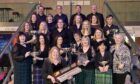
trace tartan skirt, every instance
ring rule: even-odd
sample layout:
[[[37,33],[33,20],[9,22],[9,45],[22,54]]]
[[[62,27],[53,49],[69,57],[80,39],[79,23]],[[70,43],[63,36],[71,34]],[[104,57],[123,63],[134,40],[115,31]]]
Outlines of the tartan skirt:
[[[76,75],[75,78],[75,84],[95,84],[95,71],[94,70],[90,70],[82,69],[82,72]]]
[[[33,84],[45,84],[45,82],[43,78],[41,68],[34,66],[33,71]]]
[[[110,70],[107,72],[103,73],[96,69],[95,70],[95,84],[113,84],[112,81],[112,70]]]

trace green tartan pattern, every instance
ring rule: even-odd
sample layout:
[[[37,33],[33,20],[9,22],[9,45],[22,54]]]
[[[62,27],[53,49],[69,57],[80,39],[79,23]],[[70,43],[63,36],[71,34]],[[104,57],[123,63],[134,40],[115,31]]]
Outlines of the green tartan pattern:
[[[87,70],[83,69],[82,72],[77,75],[76,74],[75,81],[76,83],[74,84],[95,84],[95,74],[94,70]]]
[[[109,72],[103,73],[96,69],[95,72],[95,84],[112,84],[112,70],[107,71]]]

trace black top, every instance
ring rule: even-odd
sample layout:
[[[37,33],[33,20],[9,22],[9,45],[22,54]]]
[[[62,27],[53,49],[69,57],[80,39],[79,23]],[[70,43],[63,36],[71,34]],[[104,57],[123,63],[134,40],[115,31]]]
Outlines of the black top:
[[[46,78],[49,76],[47,75],[49,75],[53,76],[55,72],[56,72],[62,69],[67,66],[64,60],[62,59],[61,58],[61,63],[60,63],[56,65],[52,64],[49,60],[50,59],[46,59],[44,62],[42,70],[43,76],[46,81],[46,84],[48,84],[49,81],[51,84],[51,80]]]
[[[37,14],[37,19],[39,23],[43,21],[47,22],[46,21],[46,15],[39,16],[41,15]]]
[[[63,40],[63,44],[65,45],[69,45],[70,41],[70,33],[67,28],[62,28],[64,29],[60,32],[56,29],[55,28],[51,35],[51,39],[53,44],[55,42],[55,38],[58,36],[62,36]]]
[[[104,56],[102,56],[100,52],[97,53],[95,57],[95,65],[97,69],[99,66],[104,66],[100,63],[103,61],[108,61],[108,63],[104,65],[109,65],[110,70],[111,69],[113,64],[112,59],[113,61],[111,53],[109,51],[105,51]]]
[[[76,13],[72,15],[70,19],[70,26],[74,25],[73,24],[74,19],[76,15],[78,15],[77,13]],[[83,22],[86,18],[87,17],[83,14],[82,13],[78,14],[81,16]]]
[[[87,52],[84,53],[83,49],[81,47],[80,52],[83,53],[90,62],[85,66],[81,66],[81,68],[86,69],[94,69],[95,56],[95,52],[93,48],[91,47],[90,47]]]
[[[40,67],[38,68],[42,68],[43,63],[45,58],[49,57],[48,56],[49,48],[45,46],[44,50],[42,51],[41,52],[40,47],[36,46],[38,47],[36,47],[38,52],[40,52],[40,53],[37,57],[43,58],[43,60],[37,60],[35,64],[35,66]]]
[[[32,23],[31,21],[31,26],[33,31],[34,30],[38,31],[39,29],[39,22]]]
[[[95,15],[99,18],[100,24],[102,29],[104,26],[104,19],[103,14],[96,12]],[[87,15],[87,18],[90,22],[90,19],[93,17],[91,16],[95,14],[92,13],[91,13]]]
[[[68,26],[68,19],[67,15],[63,14],[59,15],[57,13],[54,17],[54,19],[55,25],[57,23],[58,19],[62,19],[64,23]]]
[[[53,22],[51,23],[47,23],[48,29],[50,33],[52,33],[55,27],[55,23]]]

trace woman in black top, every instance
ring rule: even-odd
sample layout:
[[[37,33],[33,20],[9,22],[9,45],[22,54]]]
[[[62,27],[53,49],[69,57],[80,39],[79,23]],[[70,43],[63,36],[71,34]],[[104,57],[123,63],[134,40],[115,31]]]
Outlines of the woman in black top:
[[[31,17],[30,23],[32,28],[32,30],[38,31],[39,29],[39,23],[37,19],[37,16],[34,12]]]
[[[52,47],[49,53],[48,60],[47,58],[44,62],[42,71],[44,79],[45,79],[45,84],[56,84],[57,82],[55,78],[54,79],[54,75],[58,75],[59,73],[56,72],[64,68],[65,66],[66,68],[66,63],[65,62],[61,57],[59,51],[60,50],[56,47]],[[62,84],[67,84],[66,80],[65,82],[61,83]]]
[[[45,84],[45,83],[42,76],[41,70],[44,60],[44,59],[48,57],[49,46],[47,42],[46,37],[44,34],[39,34],[38,37],[37,41],[36,50],[39,54],[35,56],[34,57],[34,62],[35,60],[33,71],[33,76],[34,80],[33,78],[34,82],[33,80],[34,84]]]
[[[55,27],[55,24],[53,20],[53,15],[52,14],[48,14],[46,18],[48,29],[50,33],[52,33]]]
[[[98,48],[98,52],[95,57],[95,65],[96,63],[95,67],[96,65],[95,74],[95,84],[112,84],[112,64],[113,66],[112,60],[112,56],[110,52],[106,50],[106,46],[105,41],[101,41],[100,43],[99,41]]]
[[[82,71],[79,75],[76,76],[76,84],[94,84],[95,80],[94,82],[94,59],[95,53],[94,49],[90,46],[90,40],[88,36],[83,36],[81,41],[82,47],[80,51],[80,55],[78,57],[78,64],[81,65]]]
[[[18,43],[16,43],[13,49],[13,53],[14,65],[14,84],[29,84],[33,83],[30,81],[32,80],[31,75],[31,70],[32,58],[30,54],[31,54],[31,49],[29,45],[27,44],[25,44],[26,38],[25,34],[22,32],[20,32],[18,36]]]

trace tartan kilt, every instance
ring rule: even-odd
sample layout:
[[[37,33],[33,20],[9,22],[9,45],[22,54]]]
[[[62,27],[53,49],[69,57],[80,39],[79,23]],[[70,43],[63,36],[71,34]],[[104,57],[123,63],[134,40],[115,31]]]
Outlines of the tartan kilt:
[[[112,81],[112,70],[109,69],[109,71],[104,73],[100,72],[99,70],[95,69],[95,84],[113,84]]]
[[[33,71],[33,84],[45,84],[45,82],[43,78],[41,68],[40,68],[36,66],[34,66]]]
[[[90,70],[82,69],[82,72],[76,75],[75,78],[75,84],[95,84],[95,73],[94,69],[92,70]]]

